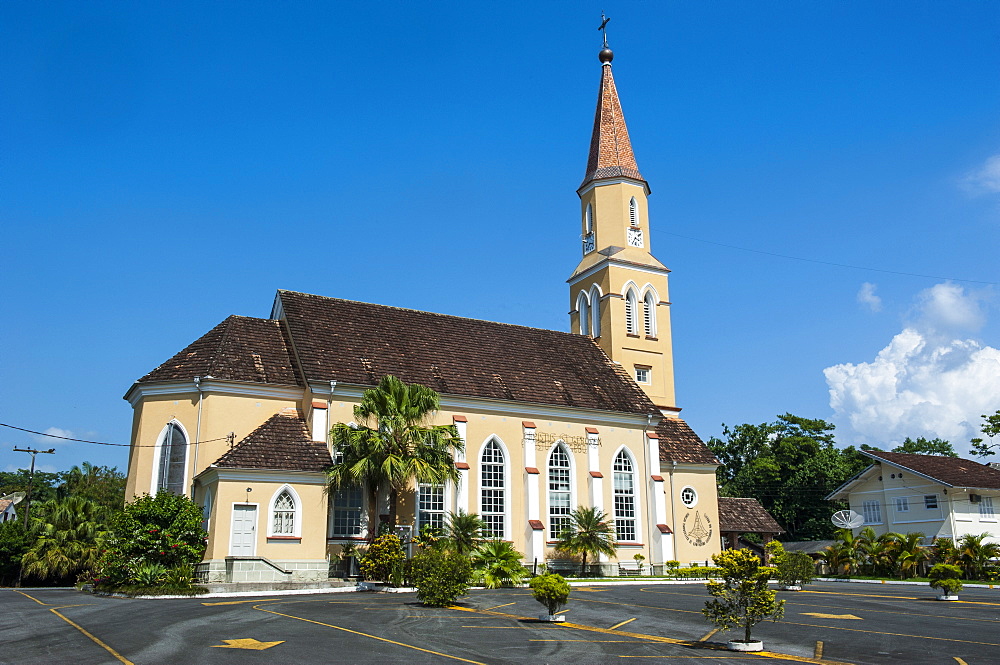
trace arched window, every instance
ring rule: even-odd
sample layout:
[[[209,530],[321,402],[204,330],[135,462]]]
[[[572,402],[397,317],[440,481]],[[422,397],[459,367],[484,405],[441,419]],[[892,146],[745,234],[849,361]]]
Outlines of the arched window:
[[[625,311],[627,334],[638,335],[638,311],[637,297],[634,289],[630,289],[626,292],[625,303]]]
[[[637,538],[636,525],[636,510],[634,472],[634,466],[632,460],[623,449],[615,458],[613,468],[613,485],[614,517],[616,537],[619,542],[636,542]]]
[[[647,291],[644,297],[643,302],[644,326],[646,335],[652,337],[656,337],[656,299],[652,291]]]
[[[270,535],[279,536],[296,536],[296,503],[290,492],[286,489],[278,494],[275,498],[272,505],[272,526]]]
[[[588,204],[586,209],[585,216],[585,234],[589,234],[593,232],[594,225],[593,222],[593,208],[591,204]]]
[[[203,498],[202,509],[203,516],[202,527],[205,531],[209,531],[211,519],[211,514],[213,503],[213,497],[211,488],[206,488],[205,494]]]
[[[635,197],[631,197],[629,205],[629,215],[630,225],[633,227],[639,227],[638,209],[637,202]]]
[[[505,460],[503,450],[495,440],[491,440],[484,448],[481,457],[481,506],[480,515],[484,523],[484,536],[491,538],[505,538],[504,526],[506,509],[505,494]]]
[[[592,318],[591,325],[591,334],[595,339],[601,336],[601,317],[600,313],[601,301],[601,294],[595,285],[591,290],[591,296],[590,300],[591,304],[591,314]]]
[[[564,529],[569,526],[569,515],[571,511],[571,472],[570,459],[563,444],[558,444],[551,451],[548,461],[548,495],[549,517],[549,540],[556,540],[561,536]]]
[[[581,292],[578,297],[578,304],[577,304],[580,334],[585,335],[590,334],[590,309],[586,293]]]
[[[184,492],[187,453],[187,438],[179,423],[173,421],[168,423],[161,435],[158,450],[159,456],[155,491],[166,490],[183,496]]]

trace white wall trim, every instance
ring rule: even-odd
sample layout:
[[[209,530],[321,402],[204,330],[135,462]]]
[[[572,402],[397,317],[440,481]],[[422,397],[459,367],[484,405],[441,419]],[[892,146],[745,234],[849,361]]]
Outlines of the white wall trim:
[[[290,535],[294,537],[301,537],[302,527],[302,501],[294,487],[286,483],[277,489],[273,494],[268,504],[269,508],[268,510],[267,537]],[[283,491],[288,491],[293,501],[294,512],[293,519],[293,534],[275,534],[273,530],[275,506],[276,501]]]

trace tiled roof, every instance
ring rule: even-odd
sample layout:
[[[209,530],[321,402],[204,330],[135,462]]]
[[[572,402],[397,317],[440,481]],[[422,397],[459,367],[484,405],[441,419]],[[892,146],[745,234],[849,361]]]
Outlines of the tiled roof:
[[[389,373],[408,383],[419,383],[445,394],[642,414],[659,413],[655,406],[621,366],[612,362],[592,339],[587,336],[397,308],[279,290],[280,303],[301,368],[308,381],[336,381],[370,386]]]
[[[275,414],[215,462],[215,466],[226,468],[289,470],[308,471],[322,471],[333,463],[325,443],[312,441],[305,420],[298,411],[290,409]]]
[[[1000,470],[991,467],[987,464],[955,457],[931,455],[884,452],[879,451],[860,451],[864,454],[876,460],[883,460],[897,466],[923,475],[953,487],[962,487],[992,489],[1000,489]]]
[[[13,504],[13,501],[9,499],[0,499],[0,513],[3,513],[7,508]]]
[[[614,81],[610,63],[602,65],[602,76],[600,85],[586,173],[581,187],[596,179],[619,177],[626,177],[638,180],[643,180],[637,166]]]
[[[718,497],[719,521],[720,532],[756,533],[771,534],[784,533],[783,529],[755,498],[738,498]]]
[[[140,379],[139,383],[161,381],[192,380],[194,376],[272,384],[298,385],[297,371],[279,322],[271,320],[238,316],[230,316],[207,333]]]
[[[711,451],[685,421],[679,418],[663,418],[657,426],[656,432],[659,436],[659,455],[661,461],[668,462],[708,464],[720,464]]]

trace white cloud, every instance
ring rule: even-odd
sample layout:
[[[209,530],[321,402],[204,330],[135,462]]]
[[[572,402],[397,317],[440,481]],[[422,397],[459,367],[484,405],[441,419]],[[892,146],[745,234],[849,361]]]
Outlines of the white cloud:
[[[857,301],[866,306],[873,312],[879,312],[882,308],[882,300],[875,292],[876,288],[875,284],[868,282],[864,282],[861,286],[857,294]]]
[[[908,437],[939,437],[951,441],[961,453],[968,452],[970,438],[978,434],[982,414],[994,413],[1000,406],[1000,350],[964,337],[970,332],[980,329],[985,322],[980,295],[967,293],[959,286],[946,283],[937,285],[920,293],[910,323],[870,362],[837,364],[824,370],[840,441],[847,443],[868,443],[881,447],[890,447]]]
[[[973,193],[1000,193],[1000,155],[993,155],[987,159],[983,165],[968,174],[963,178],[962,183],[963,188]]]
[[[37,443],[51,445],[58,443],[63,444],[71,444],[75,442],[60,439],[52,438],[53,436],[60,437],[75,438],[72,431],[56,427],[50,427],[44,430],[44,435],[32,435],[32,437]]]

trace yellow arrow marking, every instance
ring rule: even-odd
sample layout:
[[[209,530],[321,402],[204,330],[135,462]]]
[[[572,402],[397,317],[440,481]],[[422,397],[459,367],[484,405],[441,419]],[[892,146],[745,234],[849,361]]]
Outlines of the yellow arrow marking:
[[[266,642],[262,642],[252,638],[244,638],[240,639],[233,639],[221,640],[227,644],[219,645],[211,645],[215,648],[229,648],[255,650],[262,650],[270,648],[285,642],[284,641]]]
[[[862,618],[852,614],[834,614],[820,613],[806,612],[808,613],[801,613],[806,616],[810,616],[820,618],[835,619],[839,619],[862,620]]]

